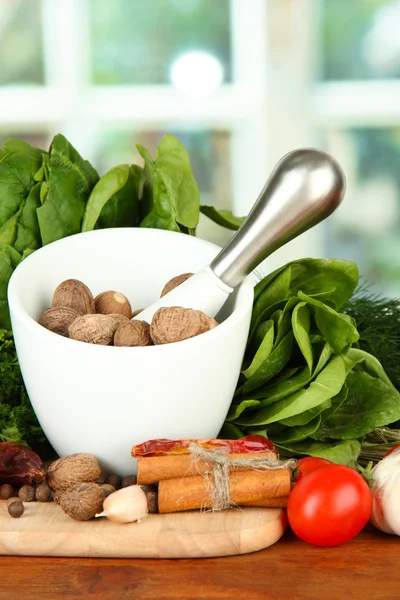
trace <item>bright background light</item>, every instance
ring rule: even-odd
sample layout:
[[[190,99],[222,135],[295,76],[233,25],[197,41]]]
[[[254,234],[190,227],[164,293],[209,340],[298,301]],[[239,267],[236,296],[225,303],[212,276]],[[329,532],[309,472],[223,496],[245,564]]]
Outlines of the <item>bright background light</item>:
[[[215,57],[207,52],[187,52],[178,57],[172,65],[170,72],[170,78],[174,86],[180,91],[191,96],[207,96],[216,90],[221,84],[223,80],[223,68],[221,62]]]

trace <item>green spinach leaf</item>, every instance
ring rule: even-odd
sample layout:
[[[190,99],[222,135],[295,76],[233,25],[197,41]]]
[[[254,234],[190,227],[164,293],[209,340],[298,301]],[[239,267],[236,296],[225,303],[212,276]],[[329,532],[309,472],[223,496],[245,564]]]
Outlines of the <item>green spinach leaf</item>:
[[[263,340],[260,345],[256,352],[252,361],[248,368],[242,372],[244,376],[248,379],[255,373],[269,356],[272,350],[274,343],[274,321],[270,320],[266,322],[266,329]]]
[[[252,393],[252,398],[256,400],[260,400],[260,407],[265,406],[282,399],[302,389],[307,385],[317,376],[327,363],[331,356],[331,350],[329,345],[325,344],[320,354],[318,362],[314,371],[311,376],[308,367],[301,369],[287,369],[284,378],[279,375],[272,380],[270,384],[262,387]]]
[[[376,357],[369,353],[358,348],[352,348],[347,352],[346,359],[353,361],[353,364],[362,363],[363,370],[367,372],[372,376],[380,379],[390,388],[396,389],[392,382],[387,375],[382,365]]]
[[[329,417],[336,413],[347,399],[348,393],[348,387],[345,382],[340,392],[336,396],[332,398],[331,402],[331,406],[324,411],[321,416],[321,425],[329,419]],[[324,434],[323,427],[320,427],[317,431],[309,435],[315,440],[317,440],[324,441],[330,438]]]
[[[41,245],[41,238],[37,215],[37,209],[41,206],[40,195],[41,183],[37,183],[31,187],[31,188],[27,198],[22,204],[19,212],[17,225],[16,238],[14,244],[14,248],[21,253],[38,249]]]
[[[317,300],[299,291],[298,294],[299,299],[308,304],[314,316],[317,327],[324,338],[330,345],[335,353],[346,352],[350,347],[354,343],[360,338],[356,328],[349,320],[346,315],[339,313],[319,300]]]
[[[338,442],[318,442],[306,439],[306,440],[291,444],[289,443],[275,444],[281,451],[282,455],[296,456],[297,455],[309,455],[324,458],[338,464],[342,464],[350,466],[354,466],[361,450],[361,444],[357,439]]]
[[[138,196],[140,179],[142,170],[138,165],[129,165],[129,175],[126,184],[112,196],[104,206],[101,212],[98,222],[99,228],[122,227],[133,227],[137,226],[139,217],[138,213],[139,207],[139,200]]]
[[[247,399],[237,404],[232,404],[227,416],[225,420],[229,422],[234,421],[248,408],[253,408],[260,405],[260,400],[251,399]]]
[[[248,379],[242,387],[242,393],[246,394],[256,389],[278,374],[286,366],[290,359],[292,351],[294,338],[292,332],[289,332],[282,340],[275,350],[272,351],[268,357]]]
[[[38,230],[36,215],[32,218],[32,199],[30,195],[31,189],[35,182],[34,177],[41,164],[42,158],[41,151],[22,140],[9,139],[0,150],[0,243],[13,246],[18,238],[18,250],[20,251],[29,246],[24,245],[24,235],[27,228],[33,236],[29,247],[36,248],[40,246],[41,242]]]
[[[264,386],[256,390],[252,395],[253,398],[261,400],[261,406],[265,406],[286,397],[302,388],[310,382],[311,378],[308,366],[296,372],[296,374],[283,381],[277,382],[277,378],[275,378],[270,382],[274,385]]]
[[[54,241],[80,232],[86,203],[94,186],[99,178],[98,174],[88,161],[84,160],[63,135],[59,134],[54,137],[50,148],[48,162],[43,170],[42,175],[44,179],[42,183],[43,190],[41,195],[42,205],[37,210],[38,220],[43,246]]]
[[[375,428],[391,423],[400,419],[400,394],[393,386],[389,386],[381,379],[371,376],[368,372],[358,371],[352,371],[347,375],[346,382],[349,391],[346,400],[334,414],[322,422],[319,435],[326,438],[343,439],[359,438],[370,432]]]
[[[21,256],[15,249],[8,245],[0,244],[0,329],[7,330],[11,330],[11,324],[7,299],[7,289],[9,280],[14,270],[21,260]]]
[[[313,351],[309,335],[310,327],[310,311],[305,301],[297,304],[292,313],[292,324],[294,336],[301,351],[306,361],[310,373],[312,373],[313,367]]]
[[[238,424],[247,426],[264,425],[289,418],[319,406],[339,393],[345,381],[346,377],[345,366],[342,357],[339,355],[333,357],[322,371],[310,385],[280,400],[256,410],[247,416],[241,416],[238,420]]]
[[[135,165],[122,164],[113,168],[100,178],[94,187],[87,202],[83,218],[81,231],[86,231],[93,230],[97,222],[100,228],[130,226],[136,226],[138,219],[138,191],[141,169]]]
[[[287,427],[285,431],[280,434],[273,436],[274,444],[290,444],[298,442],[306,439],[314,433],[319,428],[321,421],[321,416],[317,416],[306,424],[299,426],[293,426]]]
[[[280,318],[278,313],[282,313],[282,311],[276,311],[272,317],[266,321],[262,322],[255,333],[254,338],[251,349],[251,357],[257,351],[265,336],[270,329],[272,324],[273,327],[278,326]]]
[[[292,276],[292,266],[290,265],[287,267],[279,270],[275,277],[267,277],[257,284],[255,288],[255,298],[252,315],[251,324],[251,329],[262,314],[272,306],[280,302],[287,300],[292,294],[289,293]],[[269,282],[266,286],[266,280]]]
[[[275,297],[275,288],[287,297],[296,296],[299,290],[310,296],[317,296],[320,300],[329,302],[337,310],[341,308],[354,292],[358,282],[358,269],[356,264],[350,261],[333,259],[314,259],[308,258],[289,263],[272,273],[257,284],[255,288],[255,298],[253,316],[253,323],[269,303],[271,294]]]
[[[296,297],[292,297],[287,300],[282,300],[275,302],[271,305],[266,306],[265,308],[254,322],[250,329],[248,345],[252,344],[255,335],[262,324],[269,319],[274,319],[277,325],[277,331],[274,345],[278,345],[282,339],[291,329],[291,315],[293,308],[301,301]]]
[[[298,427],[306,425],[312,421],[314,421],[317,416],[319,416],[319,424],[321,421],[320,415],[332,407],[332,401],[329,397],[327,400],[320,404],[308,410],[302,412],[298,414],[291,417],[286,418],[279,421],[282,424],[290,428],[293,427]],[[314,431],[316,431],[316,427]]]
[[[161,228],[180,231],[180,225],[190,230],[198,225],[200,206],[200,198],[197,184],[191,170],[189,157],[186,150],[180,142],[172,135],[164,135],[157,149],[156,160],[152,159],[148,151],[138,144],[137,149],[145,160],[145,164],[142,174],[139,190],[141,226]]]
[[[223,210],[218,210],[213,206],[200,205],[200,212],[209,218],[214,222],[223,227],[227,229],[233,230],[237,230],[245,219],[245,217],[235,217],[231,211]]]

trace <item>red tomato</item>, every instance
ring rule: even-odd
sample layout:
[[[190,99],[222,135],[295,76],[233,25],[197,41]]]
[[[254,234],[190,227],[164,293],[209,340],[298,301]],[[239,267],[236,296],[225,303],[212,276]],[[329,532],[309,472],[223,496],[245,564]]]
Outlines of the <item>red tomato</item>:
[[[298,465],[295,471],[296,471],[295,479],[296,483],[300,481],[303,477],[316,470],[323,467],[333,464],[332,462],[326,459],[321,458],[317,457],[306,457],[299,460]]]
[[[317,546],[333,546],[341,544],[351,539],[361,531],[370,518],[372,510],[372,494],[365,480],[354,470],[345,466],[332,464],[310,473],[295,485],[290,495],[288,505],[288,519],[293,532],[304,541]]]
[[[384,456],[385,457],[389,455],[394,451],[400,448],[400,444],[398,444],[392,447],[392,448],[388,450]]]

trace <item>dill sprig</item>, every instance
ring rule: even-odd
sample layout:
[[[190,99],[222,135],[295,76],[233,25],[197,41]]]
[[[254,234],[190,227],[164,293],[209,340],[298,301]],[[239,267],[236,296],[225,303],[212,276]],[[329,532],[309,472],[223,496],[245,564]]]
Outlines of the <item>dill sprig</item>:
[[[357,291],[344,307],[344,311],[355,319],[360,338],[358,343],[360,348],[374,355],[381,363],[396,389],[400,390],[400,299],[394,298],[386,298],[368,291],[368,285],[364,284]]]
[[[360,455],[358,459],[359,464],[363,465],[371,461],[375,463],[382,459],[389,450],[395,445],[400,443],[400,429],[392,429],[388,427],[383,427],[381,428],[376,428],[370,433],[366,435],[362,443]]]

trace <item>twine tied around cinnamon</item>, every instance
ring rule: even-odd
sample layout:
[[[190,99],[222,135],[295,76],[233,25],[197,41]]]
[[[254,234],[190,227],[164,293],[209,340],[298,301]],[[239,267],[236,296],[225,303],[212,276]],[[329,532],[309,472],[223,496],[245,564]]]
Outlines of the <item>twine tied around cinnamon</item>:
[[[229,473],[231,468],[240,467],[245,467],[256,470],[274,470],[286,468],[291,471],[296,468],[298,461],[295,459],[289,459],[285,461],[281,461],[278,457],[256,457],[229,459],[229,455],[225,452],[221,450],[208,450],[201,447],[195,443],[190,443],[189,450],[195,463],[204,462],[210,464],[210,469],[202,472],[203,477],[209,482],[212,501],[212,510],[217,511],[227,509],[232,505],[230,497],[229,480]]]

